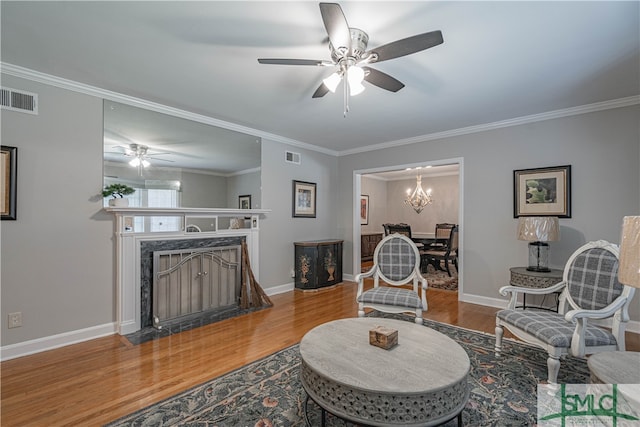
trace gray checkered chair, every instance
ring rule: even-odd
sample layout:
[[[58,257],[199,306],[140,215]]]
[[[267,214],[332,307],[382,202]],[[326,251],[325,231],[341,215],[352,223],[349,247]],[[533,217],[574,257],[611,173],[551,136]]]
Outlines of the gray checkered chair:
[[[357,296],[358,308],[358,315],[362,318],[365,314],[365,308],[391,313],[401,313],[406,312],[415,313],[415,322],[422,325],[422,312],[427,310],[426,292],[427,288],[427,281],[420,273],[420,256],[417,246],[411,239],[404,235],[394,233],[382,239],[375,249],[373,259],[374,264],[369,271],[359,274],[354,278],[358,284]],[[364,279],[373,277],[373,288],[364,291]],[[410,283],[414,286],[410,289],[401,286]],[[389,286],[381,286],[381,281],[385,283]],[[419,287],[419,282],[421,286],[421,293]]]
[[[542,348],[548,352],[548,383],[556,384],[560,365],[560,358],[569,354],[578,357],[604,351],[625,351],[625,327],[629,320],[628,307],[633,297],[635,288],[620,284],[617,279],[619,250],[617,246],[602,240],[586,243],[573,253],[565,265],[562,282],[545,289],[535,289],[506,286],[499,290],[503,296],[511,295],[507,308],[496,313],[496,357],[500,354],[504,327],[524,341]],[[558,313],[546,311],[515,309],[519,293],[539,295],[560,292]],[[606,319],[610,322],[611,329],[589,324],[590,320],[601,321]]]

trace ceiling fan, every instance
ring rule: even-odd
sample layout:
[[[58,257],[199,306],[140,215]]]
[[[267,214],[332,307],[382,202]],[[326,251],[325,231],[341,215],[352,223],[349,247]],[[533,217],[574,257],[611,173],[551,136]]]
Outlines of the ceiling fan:
[[[173,162],[173,160],[163,159],[155,157],[159,155],[170,154],[166,152],[153,153],[149,152],[149,147],[143,144],[131,143],[127,146],[117,146],[114,148],[119,148],[123,150],[123,152],[113,152],[115,153],[124,155],[133,158],[128,162],[131,167],[145,168],[151,166],[150,160],[168,162]]]
[[[365,81],[388,91],[396,92],[403,88],[404,84],[387,74],[368,66],[372,64],[412,54],[435,46],[444,43],[441,31],[434,31],[417,35],[392,42],[367,51],[369,37],[367,33],[357,28],[350,28],[339,4],[333,3],[320,3],[319,6],[325,28],[329,38],[329,48],[332,60],[283,59],[259,58],[258,62],[262,64],[328,66],[337,66],[338,70],[324,80],[314,93],[312,98],[318,98],[335,91],[340,82],[344,80],[345,117],[348,110],[348,95],[354,96],[362,92],[365,88],[361,83]]]

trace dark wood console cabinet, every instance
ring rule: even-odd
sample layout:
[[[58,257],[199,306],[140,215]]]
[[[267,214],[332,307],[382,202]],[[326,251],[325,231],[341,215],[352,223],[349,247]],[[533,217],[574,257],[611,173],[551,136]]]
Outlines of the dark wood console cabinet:
[[[295,264],[295,288],[305,290],[316,289],[336,284],[342,281],[342,262],[343,240],[334,240],[329,239],[322,240],[299,242],[294,242]]]
[[[382,233],[371,233],[367,234],[361,234],[361,261],[369,261],[373,259],[373,255],[377,244],[381,241],[383,237]]]

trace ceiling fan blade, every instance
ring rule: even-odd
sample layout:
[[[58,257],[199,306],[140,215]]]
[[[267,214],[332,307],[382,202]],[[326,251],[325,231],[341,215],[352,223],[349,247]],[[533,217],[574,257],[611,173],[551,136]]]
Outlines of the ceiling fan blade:
[[[333,3],[320,3],[320,9],[324,25],[331,43],[336,51],[340,53],[344,56],[351,50],[351,41],[350,30],[346,19],[340,5]]]
[[[396,79],[391,76],[387,74],[372,68],[368,67],[362,67],[365,71],[365,75],[364,80],[372,84],[381,88],[392,92],[396,92],[403,88],[405,85]]]
[[[377,54],[377,58],[374,62],[379,62],[404,56],[418,52],[435,46],[443,43],[443,38],[440,30],[430,32],[417,35],[403,39],[372,49],[366,55]]]
[[[258,61],[261,64],[287,65],[307,65],[316,66],[335,65],[329,61],[318,60],[296,59],[279,59],[263,58],[259,58]]]
[[[176,162],[174,160],[164,159],[158,158],[151,156],[150,156],[146,158],[152,161],[172,162]]]
[[[321,83],[321,84],[314,93],[312,97],[313,98],[318,98],[322,97],[328,93],[330,91],[324,83]]]

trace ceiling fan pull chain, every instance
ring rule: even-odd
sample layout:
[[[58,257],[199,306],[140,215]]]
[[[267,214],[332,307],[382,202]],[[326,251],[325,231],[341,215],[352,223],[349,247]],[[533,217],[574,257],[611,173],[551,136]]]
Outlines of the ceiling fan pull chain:
[[[344,87],[343,96],[343,106],[344,104],[343,112],[343,116],[345,119],[349,110],[349,103],[348,105],[349,98],[349,94],[348,89],[349,91],[348,84],[349,86],[348,80],[346,77],[346,72],[345,74],[345,78],[343,78],[343,89]]]

